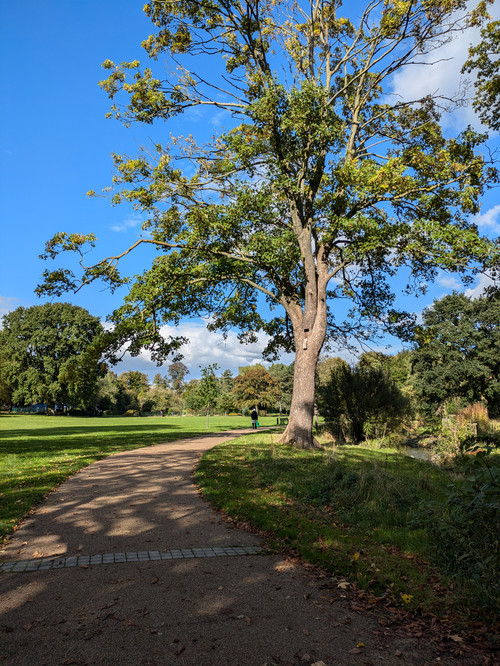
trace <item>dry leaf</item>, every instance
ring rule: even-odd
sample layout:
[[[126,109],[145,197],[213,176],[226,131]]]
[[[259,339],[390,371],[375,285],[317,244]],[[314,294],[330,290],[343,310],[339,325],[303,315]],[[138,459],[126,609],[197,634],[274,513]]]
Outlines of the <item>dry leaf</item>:
[[[178,648],[178,650],[173,654],[176,656],[178,656],[186,649],[185,646],[182,646]]]
[[[124,620],[123,623],[124,626],[137,626],[135,622],[129,619],[128,620]]]
[[[245,617],[245,621],[248,627],[249,626],[251,625],[251,621],[250,617],[246,616]]]
[[[343,589],[347,589],[350,585],[351,584],[347,581],[343,581],[343,582],[338,583],[337,587]]]
[[[349,651],[349,654],[360,654],[362,652],[360,648],[355,647]]]
[[[455,642],[459,643],[463,642],[464,639],[458,635],[453,635],[449,638]]]
[[[304,628],[302,632],[305,636],[309,636],[310,634],[309,630],[305,629]]]
[[[150,584],[155,584],[159,583],[159,578],[157,577],[155,577],[151,582]]]

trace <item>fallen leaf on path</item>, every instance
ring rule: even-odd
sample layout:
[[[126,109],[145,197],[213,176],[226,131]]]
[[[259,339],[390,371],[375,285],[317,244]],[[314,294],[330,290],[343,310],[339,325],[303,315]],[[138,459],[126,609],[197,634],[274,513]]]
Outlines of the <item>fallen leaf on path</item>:
[[[248,627],[249,626],[251,625],[251,621],[250,617],[246,616],[245,617],[245,621]]]
[[[152,585],[153,584],[158,584],[159,582],[159,578],[157,577],[155,577],[151,582],[150,584]]]
[[[124,620],[123,623],[124,626],[137,626],[135,622],[129,619],[128,620]]]
[[[310,635],[310,631],[306,629],[303,629],[302,633],[306,636],[309,636]]]
[[[343,582],[338,583],[337,587],[343,589],[347,589],[350,585],[351,584],[347,581],[343,581]]]
[[[458,635],[451,635],[450,638],[452,640],[455,642],[462,643],[464,639]]]
[[[28,631],[32,628],[33,624],[25,624],[27,625],[23,625],[23,629],[26,631]]]
[[[174,654],[174,656],[178,656],[187,648],[184,646],[182,646],[178,648],[178,649]]]
[[[349,651],[349,654],[360,654],[362,652],[360,648],[356,647]]]

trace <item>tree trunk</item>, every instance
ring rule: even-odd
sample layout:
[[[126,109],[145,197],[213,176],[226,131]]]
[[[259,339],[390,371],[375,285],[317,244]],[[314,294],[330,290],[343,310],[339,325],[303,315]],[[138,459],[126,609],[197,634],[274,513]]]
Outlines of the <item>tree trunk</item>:
[[[315,398],[315,373],[321,346],[313,345],[308,349],[303,349],[305,337],[302,346],[296,350],[294,373],[294,382],[289,422],[278,442],[284,444],[289,444],[302,449],[319,448],[319,444],[312,434],[313,425]]]

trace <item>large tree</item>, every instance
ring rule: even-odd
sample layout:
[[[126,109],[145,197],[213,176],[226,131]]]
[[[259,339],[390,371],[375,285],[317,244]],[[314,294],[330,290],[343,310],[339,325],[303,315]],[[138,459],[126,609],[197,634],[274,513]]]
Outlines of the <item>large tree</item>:
[[[192,108],[211,109],[227,116],[227,129],[200,146],[192,135],[155,143],[136,156],[114,155],[113,203],[129,202],[144,213],[144,238],[91,266],[84,266],[84,253],[95,244],[95,235],[58,233],[46,244],[45,258],[54,258],[60,251],[74,251],[81,257],[82,275],[65,268],[46,273],[42,292],[57,294],[102,278],[113,288],[128,281],[131,287],[122,307],[113,313],[118,346],[128,338],[132,355],[147,346],[159,361],[185,341],[160,337],[160,326],[192,315],[210,315],[211,329],[240,328],[242,341],[256,340],[256,331],[264,331],[271,339],[265,353],[271,359],[282,349],[295,351],[294,386],[289,423],[280,441],[311,448],[316,364],[325,340],[343,343],[355,333],[367,337],[376,325],[402,333],[410,322],[408,317],[395,311],[392,279],[399,271],[410,289],[418,290],[441,269],[463,273],[493,259],[490,246],[468,217],[477,211],[484,184],[496,175],[477,151],[483,139],[470,128],[457,137],[444,137],[440,124],[441,99],[434,97],[406,101],[392,94],[393,76],[402,72],[411,77],[411,66],[466,26],[485,15],[485,1],[473,12],[468,12],[465,0],[375,0],[361,4],[357,12],[346,2],[347,16],[341,14],[342,0],[178,0],[155,0],[144,7],[156,30],[142,43],[158,73],[138,62],[103,63],[110,75],[101,85],[113,101],[110,114],[126,123],[168,122]],[[126,255],[145,243],[157,251],[156,257],[144,273],[130,280],[117,270]],[[347,299],[353,307],[345,319],[343,302]],[[167,72],[162,74],[158,63],[167,60]],[[271,308],[264,313],[264,298]]]
[[[104,376],[107,367],[100,361],[101,351],[99,341],[104,333],[99,318],[91,315],[83,308],[66,303],[49,303],[28,308],[20,307],[3,317],[3,328],[0,332],[0,356],[9,360],[5,367],[6,380],[12,388],[12,400],[14,404],[27,405],[38,402],[47,403],[50,408],[63,407],[85,408],[92,404],[99,377]]]

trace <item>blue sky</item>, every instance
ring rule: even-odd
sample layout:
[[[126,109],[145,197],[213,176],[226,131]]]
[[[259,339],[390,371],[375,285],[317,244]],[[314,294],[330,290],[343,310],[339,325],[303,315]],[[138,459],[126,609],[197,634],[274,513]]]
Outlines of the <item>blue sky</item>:
[[[151,25],[142,12],[143,3],[137,0],[86,0],[85,4],[66,0],[25,0],[22,4],[0,0],[0,69],[1,93],[0,116],[0,315],[19,306],[29,306],[42,302],[33,294],[46,265],[37,257],[43,250],[45,241],[58,231],[96,232],[103,254],[133,242],[139,233],[140,216],[124,206],[113,207],[103,198],[87,198],[86,192],[91,189],[99,191],[110,183],[112,174],[111,152],[134,154],[149,138],[162,139],[166,134],[165,126],[123,128],[117,121],[105,119],[110,103],[97,82],[106,76],[100,64],[109,57],[116,62],[135,59],[147,61],[139,43],[151,32]],[[185,322],[183,330],[193,342],[186,350],[186,362],[193,377],[199,374],[199,366],[215,361],[236,373],[238,366],[258,362],[265,340],[247,348],[239,345],[234,334],[224,343],[219,335],[206,333],[202,320]],[[457,86],[460,64],[465,56],[469,39],[464,37],[446,47],[443,62],[438,65],[424,65],[394,82],[394,91],[406,95],[450,90]],[[103,319],[119,302],[119,296],[112,296],[100,287],[94,286],[76,295],[68,294],[63,300],[82,306]],[[479,220],[484,232],[494,236],[500,234],[500,197],[497,189],[486,194]],[[215,130],[220,118],[192,113],[167,129],[187,134],[202,124]],[[429,295],[412,306],[417,311],[458,286],[452,277],[443,275],[429,291]],[[446,119],[447,128],[454,133],[474,118],[469,108],[457,111]],[[123,362],[116,370],[140,369],[152,375],[159,370],[144,356]],[[491,147],[500,147],[497,136],[491,140]],[[492,13],[500,15],[498,2]],[[283,357],[284,362],[290,363],[292,357]]]

